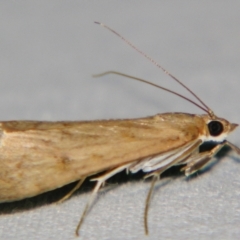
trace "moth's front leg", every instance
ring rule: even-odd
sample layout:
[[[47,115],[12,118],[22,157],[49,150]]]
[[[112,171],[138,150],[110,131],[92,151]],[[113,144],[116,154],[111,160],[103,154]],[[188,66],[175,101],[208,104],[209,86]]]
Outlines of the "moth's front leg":
[[[225,145],[226,145],[226,142],[224,142],[217,145],[212,149],[209,151],[199,153],[194,156],[190,162],[188,162],[186,166],[181,169],[181,171],[185,171],[185,175],[188,176],[203,168],[212,160],[214,155],[216,155],[219,150]]]

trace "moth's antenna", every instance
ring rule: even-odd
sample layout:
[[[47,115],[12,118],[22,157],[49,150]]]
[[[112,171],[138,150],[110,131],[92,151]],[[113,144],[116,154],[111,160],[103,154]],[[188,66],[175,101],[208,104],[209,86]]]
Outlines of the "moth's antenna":
[[[114,30],[109,27],[106,25],[102,23],[98,22],[93,22],[97,24],[98,24],[107,29],[116,35],[120,38],[131,47],[134,49],[150,61],[159,68],[167,75],[171,77],[171,78],[177,82],[190,93],[207,109],[208,114],[212,117],[214,117],[215,116],[213,112],[199,97],[184,84],[178,79],[175,77],[159,64],[153,59],[139,49],[121,35]]]
[[[108,74],[114,74],[118,75],[135,80],[148,84],[161,89],[163,90],[171,93],[190,102],[204,111],[208,113],[209,113],[209,110],[203,107],[197,103],[190,99],[176,92],[169,89],[156,84],[140,78],[125,74],[120,72],[112,71],[107,71],[102,73],[93,75],[93,77],[101,77]]]

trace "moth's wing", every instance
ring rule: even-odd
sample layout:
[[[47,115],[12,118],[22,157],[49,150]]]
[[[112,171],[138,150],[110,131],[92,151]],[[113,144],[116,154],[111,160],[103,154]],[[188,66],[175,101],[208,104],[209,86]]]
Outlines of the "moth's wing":
[[[131,162],[137,161],[141,159],[174,149],[184,145],[198,136],[198,128],[193,126],[192,122],[180,121],[175,121],[168,122],[155,116],[150,118],[130,120],[81,122],[61,122],[57,123],[45,122],[2,122],[0,133],[0,201],[11,201],[36,195],[62,186],[74,181],[101,171],[113,168]],[[191,134],[186,133],[186,128],[191,128]]]

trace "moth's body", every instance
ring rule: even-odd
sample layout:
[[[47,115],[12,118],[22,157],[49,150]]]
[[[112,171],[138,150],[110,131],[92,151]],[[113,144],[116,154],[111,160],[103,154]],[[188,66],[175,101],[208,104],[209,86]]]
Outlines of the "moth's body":
[[[185,165],[181,170],[188,176],[201,169],[209,163],[214,156],[224,145],[228,145],[240,155],[240,149],[225,139],[238,125],[231,123],[224,119],[216,117],[212,110],[195,94],[185,85],[155,61],[137,48],[115,31],[103,24],[96,22],[118,36],[129,45],[153,63],[188,91],[197,101],[196,102],[178,93],[142,79],[112,71],[97,75],[99,77],[110,73],[119,75],[140,81],[149,84],[178,96],[190,102],[208,114],[197,115],[182,113],[167,113],[145,118],[122,120],[111,120],[76,122],[59,122],[13,121],[0,122],[0,202],[8,202],[30,197],[55,189],[72,182],[80,180],[69,194],[65,196],[63,200],[71,196],[74,191],[79,188],[86,177],[103,172],[103,174],[92,180],[98,181],[86,206],[76,230],[77,234],[93,200],[103,183],[112,176],[124,169],[134,173],[140,170],[150,174],[146,176],[153,176],[152,185],[146,200],[144,216],[145,233],[148,234],[147,214],[150,199],[154,184],[165,170],[176,165]],[[199,152],[201,144],[208,141],[213,141],[217,144],[210,150]]]
[[[175,149],[178,149],[194,141],[199,140],[199,145],[204,141],[209,139],[209,133],[207,124],[210,119],[209,115],[196,115],[181,113],[167,113],[156,115],[152,117],[124,120],[111,120],[76,122],[48,122],[26,121],[8,121],[0,123],[0,202],[14,201],[37,195],[44,192],[55,189],[88,176],[129,163],[135,164],[147,158],[166,153]],[[225,120],[221,119],[226,131],[229,132],[230,124]],[[140,169],[145,169],[140,165]]]

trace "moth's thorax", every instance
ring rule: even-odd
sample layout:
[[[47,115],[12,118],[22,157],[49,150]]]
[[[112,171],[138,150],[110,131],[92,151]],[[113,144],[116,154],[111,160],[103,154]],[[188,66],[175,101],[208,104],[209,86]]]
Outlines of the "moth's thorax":
[[[215,117],[215,118],[211,117],[207,114],[200,115],[184,113],[165,113],[163,114],[158,114],[153,117],[154,122],[161,123],[168,122],[169,126],[174,125],[175,129],[178,126],[181,130],[183,132],[189,133],[202,140],[203,142],[208,141],[221,142],[225,140],[229,133],[233,131],[238,125],[230,122],[222,118]]]
[[[153,117],[151,122],[153,122],[152,124],[156,125],[156,129],[158,124],[160,128],[164,127],[169,129],[168,131],[173,135],[178,136],[179,139],[183,140],[183,142],[192,141],[192,140],[205,138],[206,134],[208,133],[205,122],[202,116],[201,115],[197,115],[185,113],[178,113],[176,112],[172,113],[168,113],[158,114]]]

